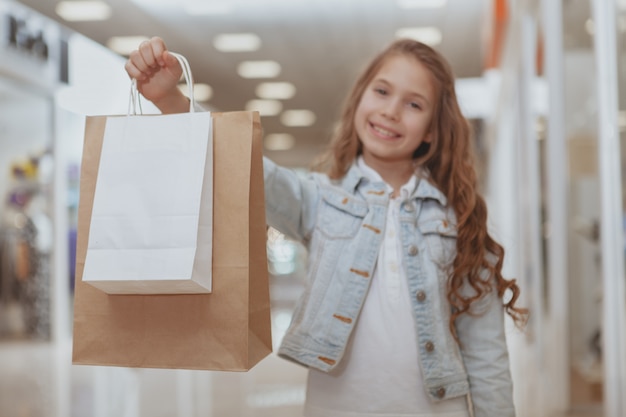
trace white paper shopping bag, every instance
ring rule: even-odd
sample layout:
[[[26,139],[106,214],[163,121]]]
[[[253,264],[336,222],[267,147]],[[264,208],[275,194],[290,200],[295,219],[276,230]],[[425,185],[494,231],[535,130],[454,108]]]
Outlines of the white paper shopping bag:
[[[183,114],[115,117],[108,117],[105,124],[94,197],[83,280],[88,283],[110,294],[163,294],[206,293],[211,291],[212,265],[212,212],[213,172],[212,118],[209,112],[192,112]]]

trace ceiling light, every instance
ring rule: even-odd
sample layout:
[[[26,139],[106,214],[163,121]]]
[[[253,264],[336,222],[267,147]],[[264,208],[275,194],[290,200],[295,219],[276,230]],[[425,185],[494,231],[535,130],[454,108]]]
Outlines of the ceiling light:
[[[442,41],[442,33],[438,28],[434,27],[409,27],[407,28],[401,28],[396,31],[396,38],[406,38],[413,39],[428,45],[433,46],[440,44]]]
[[[275,134],[270,134],[266,136],[264,141],[264,145],[267,150],[277,151],[284,150],[288,150],[294,147],[295,143],[295,139],[292,135],[284,133],[279,133]]]
[[[281,67],[278,62],[269,60],[263,61],[245,61],[239,64],[237,71],[240,76],[244,78],[272,78],[278,76],[281,71]]]
[[[152,6],[171,6],[179,4],[180,0],[130,0],[134,3],[139,5],[143,7]]]
[[[588,34],[593,36],[595,32],[595,26],[594,21],[590,18],[585,21],[585,29]]]
[[[107,42],[107,47],[117,53],[126,56],[130,55],[132,51],[136,50],[143,41],[149,40],[149,38],[144,36],[118,36],[110,38]]]
[[[83,0],[79,1],[62,1],[57,4],[55,10],[60,17],[67,21],[100,21],[110,19],[112,12],[110,7],[106,2],[95,0]]]
[[[310,126],[314,124],[316,119],[315,115],[312,111],[308,110],[289,110],[284,112],[281,116],[281,121],[285,126],[296,127]]]
[[[287,99],[291,98],[295,95],[296,89],[294,85],[290,83],[286,82],[267,82],[259,85],[256,89],[256,93],[258,97],[266,99]]]
[[[234,11],[234,6],[226,2],[207,2],[203,0],[186,0],[183,5],[185,12],[191,15],[223,15],[231,13]]]
[[[435,8],[440,8],[445,6],[448,0],[398,0],[397,3],[399,7],[407,9],[420,8],[420,9]]]
[[[617,25],[619,32],[625,32],[626,30],[626,16],[625,16],[622,14],[621,13],[618,17]]]
[[[210,85],[202,83],[194,83],[194,97],[196,101],[203,102],[209,101],[212,96],[213,92],[212,88]]]
[[[622,110],[618,112],[618,126],[623,129],[624,128],[626,128],[626,111],[624,110]]]
[[[251,33],[233,33],[229,34],[222,34],[213,39],[213,46],[220,51],[225,52],[241,52],[254,51],[260,48],[261,41],[258,35]]]
[[[246,103],[245,109],[249,111],[258,111],[261,116],[275,116],[279,114],[282,110],[283,105],[281,101],[275,100],[251,100]]]
[[[197,102],[205,102],[209,101],[212,96],[213,92],[212,88],[210,85],[202,83],[194,83],[193,93],[194,95],[194,100]],[[186,83],[182,83],[177,86],[185,95],[188,95],[188,87]]]

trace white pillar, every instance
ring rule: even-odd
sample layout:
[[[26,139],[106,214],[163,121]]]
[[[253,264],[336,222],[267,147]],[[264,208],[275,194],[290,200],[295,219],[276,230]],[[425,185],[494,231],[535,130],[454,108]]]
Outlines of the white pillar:
[[[601,240],[603,277],[603,326],[602,331],[603,343],[604,381],[604,412],[606,417],[622,417],[626,415],[626,401],[623,396],[626,391],[626,344],[625,340],[626,324],[626,299],[624,261],[623,215],[620,152],[618,124],[618,89],[616,29],[615,21],[616,6],[614,1],[593,0],[592,4],[595,32],[594,40],[597,74],[598,106],[599,167],[601,211]]]
[[[542,327],[544,320],[543,301],[543,276],[541,206],[541,188],[540,175],[541,169],[537,134],[535,129],[537,117],[534,110],[532,92],[535,79],[536,47],[537,38],[536,33],[537,25],[532,15],[523,9],[520,21],[520,56],[518,77],[519,87],[518,93],[519,129],[519,152],[520,166],[518,184],[521,193],[520,202],[522,207],[520,228],[523,238],[523,262],[522,270],[526,277],[529,305],[532,315],[529,331],[533,334],[536,354],[537,366],[542,371],[545,367]]]
[[[54,172],[53,203],[54,244],[50,293],[51,305],[51,326],[52,340],[56,361],[54,365],[55,385],[54,389],[56,406],[56,416],[60,417],[69,415],[71,407],[71,375],[69,363],[71,363],[71,306],[69,274],[68,219],[67,194],[67,161],[64,140],[64,132],[57,130],[62,125],[61,112],[54,104],[53,121],[50,127],[53,137]]]
[[[546,146],[546,194],[547,218],[549,223],[550,235],[547,241],[547,256],[548,307],[546,313],[545,329],[550,338],[544,346],[548,354],[551,385],[549,394],[551,411],[564,412],[570,408],[570,379],[569,328],[569,289],[567,265],[568,232],[567,223],[568,216],[567,201],[567,149],[565,131],[563,24],[562,1],[542,0],[541,7],[543,26],[545,76],[549,87]]]

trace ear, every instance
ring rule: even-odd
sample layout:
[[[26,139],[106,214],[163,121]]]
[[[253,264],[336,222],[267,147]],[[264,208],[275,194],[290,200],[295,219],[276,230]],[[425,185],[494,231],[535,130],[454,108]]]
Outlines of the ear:
[[[432,141],[432,133],[430,132],[428,133],[427,133],[423,139],[423,142],[426,143],[431,143]]]

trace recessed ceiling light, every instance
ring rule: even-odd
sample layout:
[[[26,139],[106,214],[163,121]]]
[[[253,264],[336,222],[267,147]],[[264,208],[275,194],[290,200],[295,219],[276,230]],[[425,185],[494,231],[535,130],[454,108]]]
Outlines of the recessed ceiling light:
[[[282,110],[283,105],[281,101],[275,100],[251,100],[246,103],[245,109],[249,111],[258,111],[261,116],[275,116],[279,114]]]
[[[585,21],[585,29],[588,34],[593,36],[595,32],[595,25],[593,19],[590,18]]]
[[[265,99],[287,99],[291,98],[295,95],[296,89],[294,85],[290,83],[286,82],[267,82],[259,85],[256,89],[256,93],[258,97]]]
[[[205,102],[209,101],[212,96],[213,92],[212,88],[210,85],[203,83],[194,83],[194,90],[193,88],[194,100],[197,102]],[[188,87],[186,83],[182,83],[177,86],[185,95],[188,95]]]
[[[281,71],[281,67],[278,62],[270,60],[265,60],[261,61],[244,61],[239,64],[237,71],[240,76],[244,78],[272,78],[279,75]]]
[[[419,8],[421,9],[434,8],[438,8],[443,7],[447,4],[447,0],[396,0],[399,7],[407,9]]]
[[[626,128],[626,111],[622,110],[618,112],[618,125],[621,129]]]
[[[224,52],[240,52],[255,51],[259,49],[261,44],[261,40],[259,36],[253,33],[231,33],[229,34],[220,34],[213,39],[213,44],[217,50]]]
[[[79,1],[61,1],[56,5],[55,12],[62,18],[67,21],[100,21],[109,19],[112,13],[111,8],[107,3],[97,0],[83,0]]]
[[[201,83],[194,83],[194,97],[196,101],[203,102],[209,101],[213,94],[213,91],[211,86],[207,84]]]
[[[193,1],[187,0],[183,5],[185,12],[191,15],[223,15],[231,13],[234,11],[234,6],[230,3],[225,2],[227,1],[217,2],[208,2],[204,0],[197,0]]]
[[[288,150],[294,147],[295,143],[295,139],[292,135],[284,133],[278,133],[274,134],[270,134],[265,137],[264,144],[265,148],[273,151]]]
[[[142,42],[148,40],[149,38],[145,36],[116,36],[111,38],[107,42],[107,47],[121,55],[128,56],[133,50],[137,49]]]
[[[617,25],[619,32],[625,32],[626,30],[626,16],[625,16],[622,14],[621,13],[618,17]]]
[[[442,41],[442,33],[438,28],[434,27],[409,27],[407,28],[401,28],[396,31],[396,38],[408,38],[413,39],[428,45],[433,46],[440,44]]]
[[[281,118],[281,122],[286,126],[295,127],[310,126],[314,124],[316,119],[315,115],[312,111],[308,110],[289,110],[282,113]]]

